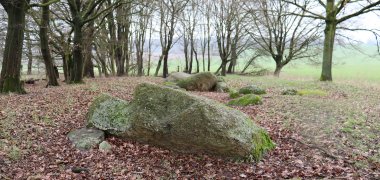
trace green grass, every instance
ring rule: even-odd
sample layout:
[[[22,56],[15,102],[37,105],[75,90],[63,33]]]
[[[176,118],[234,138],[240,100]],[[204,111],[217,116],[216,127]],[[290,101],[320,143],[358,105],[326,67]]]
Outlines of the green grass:
[[[327,96],[327,92],[320,90],[315,90],[305,89],[301,89],[303,90],[298,90],[297,94],[303,96]]]
[[[380,137],[380,113],[379,115],[380,106],[379,102],[380,96],[379,92],[380,86],[369,86],[364,84],[359,80],[352,80],[352,83],[348,83],[343,80],[339,80],[336,82],[321,82],[317,80],[312,80],[292,78],[277,78],[269,76],[259,77],[254,77],[233,75],[227,77],[227,83],[234,88],[244,87],[246,85],[254,84],[270,90],[267,95],[271,98],[266,98],[263,104],[259,107],[264,114],[255,118],[258,120],[270,120],[279,118],[282,119],[282,126],[287,129],[291,130],[303,137],[303,141],[325,149],[332,154],[339,157],[342,156],[352,157],[358,167],[368,167],[372,163],[380,163],[380,152],[376,151],[380,148],[380,144],[377,142]],[[285,96],[281,95],[284,89],[297,89],[302,96]]]

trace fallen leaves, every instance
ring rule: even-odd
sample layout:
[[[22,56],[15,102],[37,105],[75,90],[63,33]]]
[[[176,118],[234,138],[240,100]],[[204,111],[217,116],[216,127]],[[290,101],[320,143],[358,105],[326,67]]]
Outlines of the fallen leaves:
[[[55,88],[44,88],[44,81],[32,86],[26,85],[28,95],[0,96],[0,127],[3,133],[0,132],[0,179],[14,178],[29,179],[37,178],[46,179],[152,179],[156,178],[177,179],[275,179],[301,177],[306,178],[328,178],[341,177],[345,178],[366,177],[379,177],[378,169],[358,169],[340,159],[331,159],[316,149],[290,139],[303,139],[300,135],[283,126],[286,121],[283,115],[272,111],[265,106],[235,107],[247,114],[267,130],[277,146],[275,150],[271,151],[262,161],[255,163],[239,163],[205,155],[182,154],[159,148],[130,141],[125,141],[112,137],[106,138],[114,147],[112,153],[103,153],[96,149],[84,152],[74,149],[66,137],[67,133],[85,125],[86,113],[94,97],[100,93],[108,93],[123,99],[131,100],[134,87],[141,82],[162,82],[161,78],[101,78],[93,80],[88,80],[86,84],[80,85],[65,85]],[[229,100],[228,93],[196,92],[196,94],[203,96],[225,103]],[[9,161],[8,154],[4,149],[12,146],[19,147],[23,152],[22,158],[14,161]],[[275,98],[266,98],[264,105]],[[268,92],[273,94],[273,89]]]

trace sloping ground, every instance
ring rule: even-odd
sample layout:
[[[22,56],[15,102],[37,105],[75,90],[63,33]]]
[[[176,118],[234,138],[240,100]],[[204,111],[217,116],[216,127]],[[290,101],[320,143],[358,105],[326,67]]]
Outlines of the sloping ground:
[[[233,78],[228,81],[236,87],[248,84],[252,81],[270,89],[264,100],[264,105],[238,108],[249,115],[260,124],[266,128],[277,145],[276,149],[269,153],[260,163],[249,163],[229,162],[221,159],[204,155],[178,154],[171,151],[109,137],[108,141],[115,147],[111,153],[103,153],[96,149],[86,152],[82,152],[73,148],[66,136],[69,131],[84,126],[87,110],[93,98],[101,92],[105,92],[127,100],[131,99],[134,87],[141,82],[163,82],[157,78],[115,78],[88,80],[84,85],[65,85],[55,88],[44,88],[44,82],[27,86],[28,95],[18,95],[0,96],[0,179],[23,179],[30,178],[53,179],[94,179],[99,178],[112,179],[151,179],[158,178],[171,179],[196,178],[203,179],[224,178],[247,179],[263,178],[267,179],[299,177],[312,178],[353,178],[357,177],[368,178],[379,178],[378,165],[378,152],[379,126],[378,110],[369,107],[379,102],[375,97],[367,96],[369,90],[363,90],[364,94],[354,91],[347,92],[342,90],[340,86],[320,85],[327,89],[328,95],[324,97],[279,96],[281,86],[295,86],[305,88],[319,88],[320,84],[299,82],[294,84],[266,79],[239,78],[239,80]],[[196,93],[226,103],[229,99],[227,94],[215,93]],[[355,112],[351,117],[356,121],[348,123],[346,116],[351,115],[350,110],[357,112],[364,117],[365,121],[357,121],[359,116]],[[82,167],[83,173],[74,173],[71,169],[77,169]],[[335,102],[341,102],[348,109],[340,108],[341,104]],[[368,133],[371,137],[362,136],[363,132]],[[348,128],[343,130],[338,125],[343,125]],[[360,142],[364,137],[365,143]],[[325,111],[334,108],[331,112]],[[318,108],[320,104],[325,107]],[[360,167],[356,162],[361,162]],[[375,159],[370,161],[371,156]]]

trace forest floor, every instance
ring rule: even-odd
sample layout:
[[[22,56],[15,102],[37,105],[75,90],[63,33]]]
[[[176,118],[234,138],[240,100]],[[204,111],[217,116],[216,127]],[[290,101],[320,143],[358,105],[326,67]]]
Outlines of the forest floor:
[[[268,89],[268,94],[264,95],[263,106],[234,107],[249,115],[252,119],[266,129],[276,144],[276,148],[265,156],[260,162],[252,163],[233,162],[206,155],[182,154],[159,148],[111,137],[106,138],[113,146],[112,152],[104,153],[96,149],[84,152],[75,149],[66,137],[71,130],[85,126],[87,110],[94,97],[102,93],[107,93],[131,101],[134,87],[143,82],[163,83],[162,78],[136,78],[132,77],[87,79],[85,84],[75,85],[61,85],[60,87],[44,88],[46,82],[40,81],[34,85],[26,85],[27,95],[0,95],[0,179],[151,179],[184,179],[188,178],[205,179],[274,179],[289,178],[380,179],[380,98],[379,87],[363,85],[351,85],[339,83],[325,83],[299,80],[295,81],[265,77],[253,77],[231,76],[226,79],[232,87],[236,88],[249,84],[255,84]],[[228,93],[194,92],[196,94],[224,103],[229,101]],[[280,93],[285,88],[298,88],[304,92],[303,96],[285,96]],[[71,169],[80,167],[86,170],[81,173],[74,173]]]

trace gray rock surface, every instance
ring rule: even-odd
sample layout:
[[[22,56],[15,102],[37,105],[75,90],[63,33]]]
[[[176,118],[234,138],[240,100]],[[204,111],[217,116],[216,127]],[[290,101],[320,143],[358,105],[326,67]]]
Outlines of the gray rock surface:
[[[89,127],[95,127],[123,138],[130,139],[167,148],[176,151],[194,153],[206,153],[218,155],[225,157],[238,158],[247,158],[260,159],[265,152],[273,148],[274,146],[266,131],[255,124],[248,116],[241,112],[209,99],[193,95],[186,92],[152,84],[141,84],[136,88],[133,101],[130,103],[107,95],[103,95],[96,99],[90,109],[88,123]]]
[[[73,143],[75,147],[81,150],[87,150],[95,147],[104,140],[105,136],[104,132],[101,130],[99,130],[91,128],[83,128],[75,130],[74,130],[69,133],[68,136],[69,140]]]

